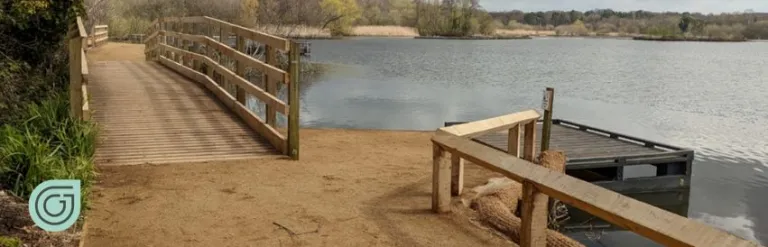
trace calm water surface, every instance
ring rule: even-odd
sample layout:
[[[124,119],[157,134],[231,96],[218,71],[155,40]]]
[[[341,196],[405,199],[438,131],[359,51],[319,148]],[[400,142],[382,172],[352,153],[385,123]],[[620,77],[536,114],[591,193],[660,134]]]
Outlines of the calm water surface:
[[[302,123],[304,127],[326,127],[433,130],[442,126],[443,122],[476,120],[539,107],[542,88],[549,86],[556,88],[554,116],[696,150],[689,216],[728,230],[743,237],[768,244],[768,145],[768,49],[768,43],[660,43],[625,40],[573,39],[546,39],[499,41],[463,41],[362,38],[348,40],[312,41],[312,61],[333,64],[333,69],[314,78],[307,78],[301,93]],[[617,241],[605,237],[604,242]]]

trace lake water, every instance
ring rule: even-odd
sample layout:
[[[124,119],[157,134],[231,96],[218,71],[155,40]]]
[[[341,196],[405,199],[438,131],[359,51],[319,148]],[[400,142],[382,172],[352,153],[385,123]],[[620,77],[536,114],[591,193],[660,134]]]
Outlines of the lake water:
[[[470,41],[360,38],[358,39],[312,41],[312,61],[333,64],[333,69],[313,78],[307,78],[301,92],[301,120],[304,127],[337,127],[350,128],[432,130],[441,127],[445,121],[471,121],[539,107],[543,88],[548,86],[556,88],[554,111],[556,117],[657,141],[695,149],[697,158],[694,166],[689,216],[728,230],[745,238],[768,244],[768,148],[768,50],[768,43],[663,43],[605,39],[550,39],[482,41]],[[618,241],[620,238],[603,238],[604,242]]]

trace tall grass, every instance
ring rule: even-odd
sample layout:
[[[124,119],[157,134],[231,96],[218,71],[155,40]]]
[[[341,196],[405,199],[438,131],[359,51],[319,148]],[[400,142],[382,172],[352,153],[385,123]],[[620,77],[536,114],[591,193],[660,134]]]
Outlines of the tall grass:
[[[44,181],[52,179],[76,179],[81,180],[82,199],[84,204],[91,184],[95,176],[94,167],[92,160],[94,154],[97,130],[95,126],[89,122],[70,117],[68,102],[64,93],[45,100],[37,104],[28,105],[22,121],[0,127],[0,188],[5,189],[18,196],[27,199],[35,187]]]

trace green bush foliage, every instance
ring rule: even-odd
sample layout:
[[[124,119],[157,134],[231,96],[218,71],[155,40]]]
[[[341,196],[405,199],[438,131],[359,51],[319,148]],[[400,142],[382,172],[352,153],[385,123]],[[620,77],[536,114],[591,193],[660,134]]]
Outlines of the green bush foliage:
[[[38,104],[29,104],[23,116],[26,120],[15,125],[5,125],[0,128],[0,187],[10,190],[14,194],[23,198],[28,198],[34,188],[45,180],[56,179],[81,179],[84,198],[94,176],[94,170],[92,159],[95,150],[96,136],[96,127],[91,123],[70,117],[66,94],[59,94]]]
[[[0,247],[22,247],[22,242],[19,238],[15,237],[12,237],[0,236]]]
[[[83,7],[82,0],[6,0],[1,3],[3,11],[0,11],[0,30],[4,33],[0,37],[0,105],[0,125],[18,120],[26,104],[38,102],[56,92],[61,92],[66,89],[68,72],[67,63],[66,42],[68,27],[77,14],[83,14]]]

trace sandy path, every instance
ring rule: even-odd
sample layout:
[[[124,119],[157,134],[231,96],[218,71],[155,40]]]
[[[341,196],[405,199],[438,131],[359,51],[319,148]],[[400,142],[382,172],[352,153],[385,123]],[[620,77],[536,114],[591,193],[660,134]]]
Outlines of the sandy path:
[[[513,244],[477,227],[460,213],[441,215],[431,213],[431,132],[301,129],[301,161],[274,159],[227,162],[115,167],[100,167],[99,180],[91,196],[93,208],[87,212],[85,246],[379,246],[509,246]],[[88,52],[90,60],[128,60],[143,59],[143,45],[111,43]],[[479,184],[489,173],[469,164],[467,168],[467,187]],[[286,225],[288,229],[278,226],[276,222]]]
[[[409,132],[349,130],[318,130],[304,129],[302,133],[302,160],[298,162],[278,159],[233,162],[117,167],[103,168],[93,195],[93,208],[88,214],[88,233],[85,246],[363,246],[477,246],[510,244],[471,224],[465,217],[454,215],[438,215],[431,213],[431,153],[430,132]],[[298,234],[291,234],[274,222],[296,222],[300,227],[290,229]],[[477,168],[470,166],[467,173],[479,175]]]

